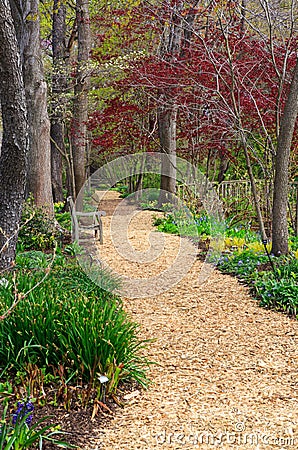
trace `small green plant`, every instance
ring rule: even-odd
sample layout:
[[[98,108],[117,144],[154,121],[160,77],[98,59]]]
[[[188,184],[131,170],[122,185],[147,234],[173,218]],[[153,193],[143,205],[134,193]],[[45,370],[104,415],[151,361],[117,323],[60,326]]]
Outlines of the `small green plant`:
[[[298,249],[298,237],[296,236],[291,235],[289,238],[289,246],[292,252],[296,252]]]
[[[262,265],[268,263],[268,257],[264,254],[262,255],[256,254],[248,250],[233,252],[229,255],[222,255],[218,262],[218,267],[222,272],[231,274],[235,275],[239,277],[243,280],[249,281],[253,274],[257,272]]]
[[[67,211],[61,212],[58,208],[58,211],[55,207],[55,217],[61,227],[66,230],[71,231],[71,215],[69,211]]]
[[[211,232],[212,226],[211,221],[209,217],[209,216],[204,214],[199,217],[195,218],[195,223],[196,223],[199,236],[210,236],[212,231]]]
[[[226,233],[225,233],[227,237],[234,238],[244,239],[246,243],[252,242],[261,240],[260,239],[258,235],[258,234],[250,229],[249,224],[245,223],[239,224],[233,224],[230,218],[229,217],[226,221]]]
[[[214,218],[210,217],[205,213],[199,216],[192,215],[187,208],[181,208],[165,214],[164,218],[155,218],[154,225],[157,226],[159,231],[174,234],[179,234],[183,236],[195,237],[198,236],[202,239],[208,238],[212,235],[219,235],[223,236],[225,232],[225,223],[220,223]]]
[[[22,252],[17,254],[16,259],[16,264],[18,268],[25,268],[29,269],[40,268],[44,268],[48,267],[49,264],[52,256],[41,251],[31,250],[32,251]]]
[[[285,312],[289,315],[294,316],[298,319],[298,288],[297,281],[293,280],[285,279],[285,278],[277,280],[274,278],[265,279],[257,280],[255,284],[255,289],[256,293],[260,299],[260,305],[267,308],[274,309]]]
[[[5,402],[0,428],[0,450],[23,450],[35,447],[38,443],[40,450],[43,446],[43,441],[50,441],[51,443],[60,447],[69,448],[76,448],[75,446],[59,440],[55,439],[55,434],[64,434],[57,430],[52,430],[57,426],[47,425],[40,428],[41,424],[46,421],[49,417],[42,418],[33,425],[32,424],[34,406],[31,401],[26,401],[24,402],[18,402],[17,408],[12,417],[9,417],[8,408],[8,402]]]
[[[5,382],[0,382],[0,399],[9,399],[13,394],[13,388],[12,384],[8,381],[3,381]]]
[[[65,246],[64,251],[67,254],[73,256],[78,255],[82,253],[83,249],[78,243],[79,242],[75,241],[74,242]]]
[[[121,186],[117,186],[115,190],[117,190],[120,194],[120,198],[125,198],[129,195],[128,186],[124,185],[119,185]]]

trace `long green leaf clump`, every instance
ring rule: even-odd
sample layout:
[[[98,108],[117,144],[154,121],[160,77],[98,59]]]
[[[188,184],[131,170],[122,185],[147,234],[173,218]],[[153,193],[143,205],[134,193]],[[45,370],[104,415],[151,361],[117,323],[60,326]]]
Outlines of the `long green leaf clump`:
[[[15,371],[22,369],[29,364],[34,364],[49,371],[63,366],[66,376],[74,381],[94,384],[100,375],[118,376],[121,368],[121,378],[135,380],[144,385],[147,383],[146,372],[148,364],[140,352],[146,343],[139,338],[138,325],[130,320],[123,308],[121,299],[97,286],[76,265],[70,267],[54,268],[44,282],[42,283],[20,302],[10,315],[0,323],[0,374],[6,370]],[[10,307],[15,297],[15,285],[19,295],[28,291],[44,276],[44,269],[30,270],[22,269],[17,272],[15,283],[10,277],[0,285],[0,314]]]

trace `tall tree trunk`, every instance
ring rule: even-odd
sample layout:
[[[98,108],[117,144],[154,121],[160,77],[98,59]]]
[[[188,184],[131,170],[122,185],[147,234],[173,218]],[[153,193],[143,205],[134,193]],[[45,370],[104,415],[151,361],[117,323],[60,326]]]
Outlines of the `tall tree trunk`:
[[[33,194],[35,202],[38,207],[43,207],[46,212],[51,215],[53,214],[53,206],[51,182],[51,159],[50,136],[50,123],[47,108],[47,86],[44,76],[42,57],[40,42],[40,24],[38,6],[40,1],[36,0],[11,0],[14,22],[19,44],[23,67],[23,75],[25,90],[28,115],[30,148],[28,156],[28,167],[27,192]]]
[[[66,31],[66,5],[60,0],[54,0],[53,7],[52,39],[53,57],[52,95],[51,126],[51,168],[52,190],[54,201],[57,202],[63,201],[63,184],[62,179],[63,155],[65,155],[64,130],[64,97],[67,86],[66,75],[66,67],[65,69],[66,59],[65,37]]]
[[[89,0],[76,0],[76,15],[78,35],[78,57],[76,78],[76,82],[74,92],[73,115],[72,134],[72,146],[75,184],[76,197],[83,186],[86,179],[86,149],[87,135],[86,124],[88,117],[88,98],[89,80],[87,64],[90,56],[91,40],[90,29],[89,4]]]
[[[0,93],[3,127],[3,136],[0,159],[0,270],[7,268],[13,263],[15,256],[15,251],[22,206],[24,199],[27,164],[28,142],[28,132],[25,95],[22,76],[22,69],[16,36],[8,0],[0,0]]]
[[[229,160],[225,154],[220,153],[219,157],[220,159],[220,163],[219,170],[217,178],[217,181],[219,184],[223,182],[227,171],[229,166]]]
[[[159,206],[167,202],[176,192],[176,132],[178,108],[176,101],[175,89],[170,87],[160,91],[159,96],[159,104],[157,113],[160,145],[162,153],[165,155],[162,159],[161,168],[161,182],[160,186],[161,190],[159,200]],[[174,66],[177,64],[177,59],[185,56],[186,51],[190,48],[194,22],[197,12],[195,8],[198,2],[197,0],[193,0],[190,6],[182,0],[177,0],[172,3],[169,23],[165,22],[159,53],[160,58]],[[187,15],[184,14],[187,7]]]
[[[174,101],[173,102],[165,103],[158,108],[158,128],[162,154],[161,169],[161,178],[159,202],[160,207],[165,203],[173,201],[173,195],[176,191],[176,134],[177,112],[177,107]]]
[[[288,253],[288,226],[287,215],[288,195],[289,173],[289,165],[291,145],[298,113],[298,58],[297,60],[290,89],[281,120],[278,138],[275,165],[274,191],[273,198],[272,227],[272,253],[277,256]]]

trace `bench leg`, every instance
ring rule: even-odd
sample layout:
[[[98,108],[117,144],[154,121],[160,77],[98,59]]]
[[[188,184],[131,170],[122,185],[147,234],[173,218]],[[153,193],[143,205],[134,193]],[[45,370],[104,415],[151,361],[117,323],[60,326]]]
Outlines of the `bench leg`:
[[[99,225],[99,238],[100,244],[103,244],[103,231],[102,222],[100,218]]]
[[[98,239],[101,245],[102,243],[103,245],[103,229],[101,219],[98,224],[97,226],[96,224],[95,231],[95,239]]]

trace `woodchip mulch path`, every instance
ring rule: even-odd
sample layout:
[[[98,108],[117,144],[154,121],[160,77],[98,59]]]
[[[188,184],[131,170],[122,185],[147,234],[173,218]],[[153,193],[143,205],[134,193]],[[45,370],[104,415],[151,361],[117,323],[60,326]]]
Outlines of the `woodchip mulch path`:
[[[146,356],[157,363],[151,366],[150,377],[152,384],[147,391],[136,390],[127,401],[125,408],[118,408],[109,424],[96,430],[98,448],[105,450],[119,449],[123,450],[180,449],[269,449],[298,448],[298,349],[297,344],[298,322],[281,314],[259,308],[257,303],[249,294],[248,289],[233,278],[214,270],[203,284],[199,285],[196,279],[203,263],[196,259],[191,269],[181,281],[166,292],[145,298],[124,298],[124,305],[133,320],[140,324],[142,339],[154,339],[145,352]],[[109,215],[104,218],[104,244],[100,248],[100,256],[117,270],[133,278],[152,276],[166,263],[171,264],[179,246],[180,237],[165,234],[165,254],[153,263],[124,262],[115,250],[110,237],[109,225],[111,219]],[[128,238],[133,246],[140,251],[148,249],[148,237],[152,227],[152,212],[142,211],[131,221],[128,230]],[[109,193],[110,197],[102,202],[101,208],[112,214],[112,204],[116,205],[115,193]]]

